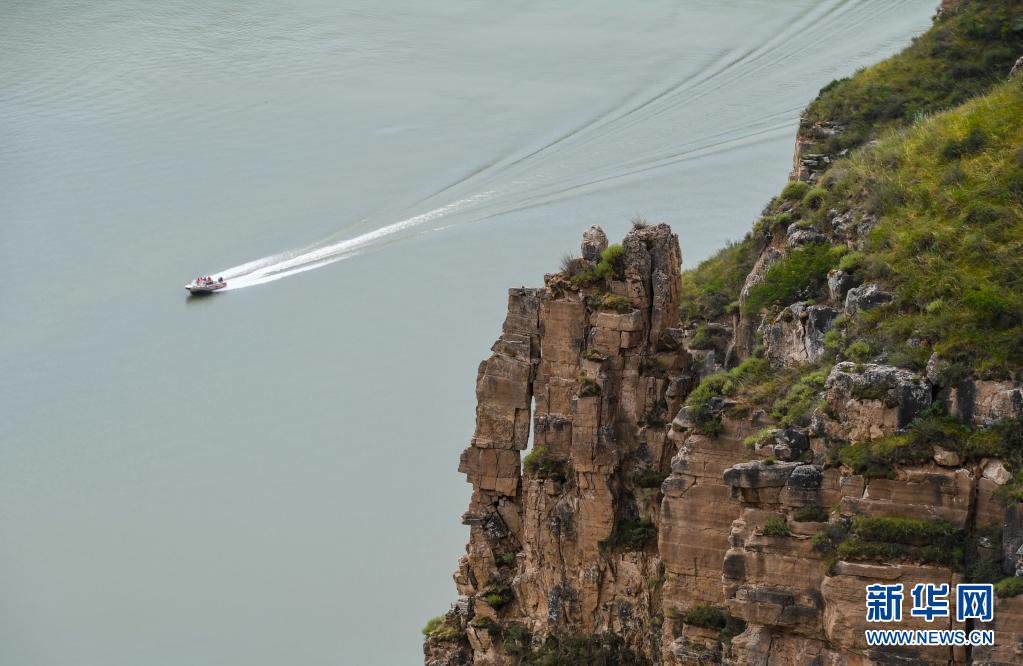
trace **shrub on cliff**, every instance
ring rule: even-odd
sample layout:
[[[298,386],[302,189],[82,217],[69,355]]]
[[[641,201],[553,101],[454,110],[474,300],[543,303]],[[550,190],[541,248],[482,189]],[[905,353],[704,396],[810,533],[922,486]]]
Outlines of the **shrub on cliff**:
[[[650,519],[646,518],[638,519],[622,519],[616,523],[612,532],[607,538],[598,542],[601,552],[630,551],[643,550],[656,544],[657,536],[657,530]]]
[[[1001,580],[996,583],[994,587],[996,595],[1000,598],[1005,598],[1017,596],[1023,593],[1023,578],[1013,576]]]
[[[802,201],[811,188],[807,183],[800,181],[791,181],[784,187],[779,198],[785,201],[797,202]]]
[[[786,537],[790,535],[790,530],[786,518],[781,516],[773,516],[766,521],[763,527],[762,532],[764,536],[773,537]]]
[[[785,395],[778,399],[773,403],[771,415],[785,426],[808,426],[812,413],[824,404],[822,394],[827,374],[826,370],[813,370],[803,376],[789,387]]]
[[[827,522],[829,518],[829,513],[824,507],[817,505],[809,505],[797,509],[793,512],[792,519],[797,522]]]
[[[620,244],[610,244],[603,252],[595,270],[597,276],[603,280],[619,279],[622,277],[624,268],[624,247]]]
[[[687,610],[682,619],[686,624],[709,629],[724,629],[728,622],[728,613],[725,609],[704,603],[698,603]]]
[[[536,446],[523,460],[523,468],[526,475],[561,482],[566,481],[569,473],[569,462],[567,458],[553,454],[545,446]]]
[[[751,239],[748,237],[741,242],[728,244],[725,248],[712,257],[702,262],[694,269],[683,273],[680,288],[680,302],[682,317],[688,321],[714,320],[725,314],[730,304],[738,299],[739,292],[756,259],[756,252]]]
[[[505,583],[491,584],[484,590],[480,598],[495,610],[500,610],[509,604],[514,600],[514,594],[510,587]]]
[[[885,516],[859,516],[853,519],[849,536],[837,546],[837,554],[841,559],[875,561],[900,560],[943,565],[959,569],[963,566],[964,548],[964,531],[947,521],[932,521],[907,517]]]
[[[422,633],[426,638],[438,641],[451,642],[457,641],[463,639],[465,635],[456,618],[450,614],[437,616],[430,619],[422,629]]]
[[[600,385],[593,379],[582,375],[579,377],[580,387],[578,391],[578,396],[582,398],[599,396],[601,393]]]
[[[751,289],[743,306],[744,313],[752,315],[773,304],[787,305],[798,300],[821,295],[829,271],[836,266],[846,250],[842,247],[835,247],[824,244],[816,244],[794,250],[772,265],[767,271],[763,280]]]

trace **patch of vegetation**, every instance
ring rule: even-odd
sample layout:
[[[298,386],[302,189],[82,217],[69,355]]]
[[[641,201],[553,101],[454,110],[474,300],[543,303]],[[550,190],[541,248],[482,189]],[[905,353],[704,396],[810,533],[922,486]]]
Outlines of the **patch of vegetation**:
[[[593,379],[585,376],[579,376],[580,387],[578,393],[578,397],[590,397],[599,396],[601,393],[600,385]]]
[[[597,276],[605,281],[622,278],[624,269],[624,256],[625,252],[622,244],[610,244],[603,252],[595,270]]]
[[[746,630],[746,623],[742,620],[734,617],[723,608],[704,603],[698,603],[683,613],[674,608],[669,608],[665,613],[665,617],[674,624],[672,633],[675,638],[680,637],[683,624],[713,630],[718,630],[717,640],[723,643],[728,643],[736,636]]]
[[[701,433],[710,436],[718,436],[722,428],[719,416],[713,412],[707,404],[712,398],[731,395],[746,386],[754,384],[768,375],[771,369],[768,360],[757,357],[751,357],[732,370],[716,373],[705,378],[688,396],[686,402],[693,419]]]
[[[1023,142],[1023,86],[1014,81],[995,86],[990,93],[919,124],[907,131],[885,137],[875,146],[859,151],[842,164],[841,174],[833,179],[828,205],[847,207],[851,196],[880,218],[865,240],[861,269],[863,279],[877,282],[896,295],[894,304],[857,315],[854,322],[860,338],[870,339],[875,347],[893,350],[893,360],[918,370],[933,351],[947,364],[979,377],[1018,379],[1023,376],[1023,290],[1019,289],[1023,266],[1023,166],[1018,151]],[[948,185],[949,155],[956,155],[954,184]],[[897,167],[884,167],[885,155],[897,154]],[[915,347],[905,344],[910,337],[918,341]]]
[[[1005,578],[994,584],[995,595],[1000,598],[1014,597],[1023,594],[1023,578],[1013,576]]]
[[[731,304],[736,301],[746,278],[754,265],[759,249],[755,247],[751,236],[747,236],[743,241],[729,244],[712,257],[700,263],[695,269],[684,272],[681,279],[680,292],[680,301],[682,317],[689,321],[707,321],[716,320],[727,313]]]
[[[626,313],[634,309],[629,299],[623,296],[613,295],[605,295],[601,300],[600,309],[611,310],[620,313]]]
[[[669,474],[655,469],[640,470],[633,474],[632,479],[633,485],[640,488],[652,488],[659,489]]]
[[[517,558],[517,552],[507,552],[497,555],[495,558],[495,563],[498,567],[505,568],[515,566]]]
[[[638,420],[638,424],[650,428],[663,428],[668,424],[667,405],[666,401],[662,399],[658,402],[650,407]]]
[[[605,355],[593,349],[586,349],[582,355],[585,360],[596,362],[602,362],[607,359]]]
[[[611,534],[605,539],[598,542],[601,552],[632,551],[639,551],[656,545],[657,535],[657,530],[650,519],[646,518],[638,519],[624,519],[617,522]]]
[[[690,393],[685,404],[692,406],[704,404],[714,397],[731,395],[742,386],[756,382],[770,372],[770,364],[766,359],[755,357],[749,357],[734,369],[709,375]]]
[[[783,189],[780,195],[780,199],[785,201],[798,202],[802,201],[811,188],[807,183],[800,181],[790,181]]]
[[[501,628],[500,635],[502,651],[509,656],[521,658],[529,654],[532,640],[532,634],[525,626],[519,623],[511,623]]]
[[[772,408],[772,416],[784,426],[807,426],[814,411],[823,405],[823,398],[821,394],[824,388],[827,375],[827,369],[814,370],[805,374],[796,382],[791,385],[784,396],[775,401]]]
[[[856,340],[847,346],[843,353],[844,358],[859,363],[865,363],[874,355],[873,351],[868,343],[863,340]],[[853,387],[857,389],[862,387]]]
[[[450,613],[446,615],[437,616],[430,619],[422,629],[423,636],[433,640],[447,642],[455,642],[463,639],[465,635],[455,617]]]
[[[689,346],[694,349],[705,350],[722,350],[726,348],[730,341],[730,336],[728,330],[720,324],[709,322],[698,326],[690,341]]]
[[[748,447],[753,448],[763,445],[765,443],[773,440],[775,435],[779,431],[775,428],[771,427],[767,427],[761,429],[749,436],[743,439],[743,444]]]
[[[786,518],[782,516],[773,516],[766,521],[762,529],[763,536],[773,537],[786,537],[790,535],[790,529]]]
[[[846,254],[839,260],[838,268],[843,271],[855,275],[865,265],[865,255],[859,251],[854,251]]]
[[[577,276],[585,272],[589,269],[588,263],[583,259],[570,254],[562,254],[560,261],[560,269],[563,274],[571,280]]]
[[[697,603],[684,613],[683,619],[684,623],[689,625],[696,626],[708,629],[716,629],[720,630],[725,628],[728,622],[729,614],[725,609],[705,603]]]
[[[476,616],[469,624],[475,628],[493,632],[500,632],[500,627],[492,618],[488,617]]]
[[[840,518],[834,522],[831,522],[813,536],[812,540],[812,544],[815,550],[823,554],[832,556],[833,557],[839,545],[848,537],[851,526],[851,522],[845,518]]]
[[[814,211],[819,210],[823,207],[827,200],[828,192],[824,189],[820,187],[815,187],[807,192],[803,198],[801,204],[805,208]]]
[[[823,289],[826,285],[827,273],[837,265],[846,250],[845,246],[832,246],[824,244],[815,244],[793,250],[770,266],[765,275],[763,280],[751,289],[743,306],[744,313],[750,315],[755,314],[773,304],[790,304],[798,300],[823,295]]]
[[[961,570],[964,558],[964,531],[947,521],[933,521],[903,517],[859,516],[854,518],[848,537],[837,546],[837,554],[841,559],[875,561],[900,560],[949,566]]]
[[[797,522],[827,522],[829,519],[829,513],[824,507],[817,505],[809,505],[797,509],[793,512],[792,519]]]
[[[871,478],[894,478],[896,465],[924,464],[930,460],[935,446],[957,453],[965,463],[976,462],[984,458],[1000,458],[1007,461],[1014,469],[1023,469],[1023,424],[1013,421],[1003,421],[983,429],[975,429],[962,424],[937,410],[932,411],[914,420],[905,431],[872,441],[849,444],[834,450],[832,462],[839,462],[851,468],[853,472]],[[1011,481],[999,489],[998,494],[1007,499],[1012,498],[1015,487]]]
[[[495,610],[499,610],[511,603],[514,599],[514,595],[510,587],[507,584],[501,583],[487,587],[482,593],[481,598]]]
[[[952,137],[946,140],[941,149],[940,156],[946,160],[954,160],[973,155],[981,151],[987,145],[988,139],[986,132],[982,129],[978,127],[972,127],[963,138]],[[965,179],[969,176],[961,171]]]
[[[1005,77],[1023,48],[1023,24],[1019,19],[1019,5],[1013,0],[964,0],[956,10],[940,14],[931,29],[915,40],[911,46],[888,60],[859,72],[851,78],[832,82],[808,108],[803,117],[804,128],[821,121],[833,121],[845,126],[848,131],[823,141],[814,150],[831,154],[861,145],[889,128],[909,125],[917,118],[957,106],[986,91]]]
[[[526,475],[542,479],[553,480],[562,483],[567,480],[569,472],[569,462],[566,457],[553,454],[544,446],[535,446],[533,450],[523,458],[523,468]]]

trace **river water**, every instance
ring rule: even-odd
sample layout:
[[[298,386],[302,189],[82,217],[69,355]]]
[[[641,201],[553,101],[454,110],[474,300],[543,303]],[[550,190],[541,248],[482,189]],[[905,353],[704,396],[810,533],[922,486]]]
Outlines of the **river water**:
[[[0,664],[15,666],[393,665],[420,662],[420,627],[455,599],[451,575],[467,535],[459,520],[470,490],[454,468],[472,432],[475,369],[500,329],[507,286],[536,285],[593,222],[618,239],[634,215],[673,224],[689,266],[748,229],[757,212],[785,181],[799,110],[825,83],[894,52],[928,25],[936,0],[652,0],[646,3],[533,1],[515,3],[300,0],[293,2],[7,0],[0,8],[0,419]],[[229,277],[229,293],[189,300],[181,286],[200,272]]]

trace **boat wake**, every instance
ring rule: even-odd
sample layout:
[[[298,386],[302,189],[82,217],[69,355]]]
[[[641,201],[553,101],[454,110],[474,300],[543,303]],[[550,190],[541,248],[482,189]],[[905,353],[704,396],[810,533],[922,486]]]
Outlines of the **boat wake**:
[[[227,279],[230,290],[264,284],[340,261],[388,244],[459,224],[476,222],[621,184],[693,160],[743,148],[793,132],[803,100],[799,95],[770,106],[750,103],[766,88],[789,86],[806,71],[806,77],[822,77],[813,65],[815,53],[834,48],[836,35],[854,34],[856,26],[877,21],[897,4],[876,0],[829,0],[801,10],[781,31],[762,35],[759,43],[714,54],[706,62],[683,65],[679,77],[635,90],[624,99],[578,125],[537,144],[501,157],[407,208],[409,216],[396,222],[367,218],[356,224],[370,231],[341,239],[327,239],[302,249],[263,258],[214,273]]]
[[[323,244],[292,252],[272,256],[246,263],[217,273],[228,281],[228,289],[238,289],[267,283],[310,270],[357,255],[377,245],[398,240],[408,235],[423,232],[422,226],[487,198],[491,193],[485,192],[440,207],[435,209],[345,240]]]

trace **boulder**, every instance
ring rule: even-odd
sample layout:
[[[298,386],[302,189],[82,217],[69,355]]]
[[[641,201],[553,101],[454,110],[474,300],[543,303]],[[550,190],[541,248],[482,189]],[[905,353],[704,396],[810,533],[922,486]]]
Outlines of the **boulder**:
[[[829,239],[824,235],[811,229],[804,229],[791,226],[787,232],[787,247],[794,248],[807,245],[826,243]]]
[[[866,311],[891,302],[894,298],[891,293],[883,291],[875,284],[866,284],[855,288],[850,289],[846,295],[844,309],[847,315],[852,315],[859,311]]]
[[[763,327],[763,336],[767,356],[774,364],[795,365],[817,362],[825,355],[824,336],[831,326],[839,311],[829,307],[817,305],[809,306],[804,303],[797,303],[787,307],[777,316],[773,322]]]
[[[790,427],[777,431],[774,437],[773,454],[779,459],[785,461],[790,461],[798,459],[802,454],[810,448],[810,442],[808,436],[799,429]]]
[[[966,380],[957,384],[948,391],[947,405],[949,413],[965,423],[981,427],[991,425],[1002,420],[1023,420],[1023,389],[1019,385],[1007,382],[981,380],[979,381]]]
[[[933,459],[938,465],[946,467],[958,467],[962,461],[960,455],[957,453],[935,445],[933,448]]]
[[[829,297],[832,302],[838,304],[844,303],[847,293],[853,287],[854,281],[853,277],[847,272],[835,269],[828,273],[827,279],[828,283]]]
[[[827,379],[825,398],[829,417],[825,426],[829,435],[835,438],[847,440],[867,440],[889,435],[906,426],[929,407],[932,401],[931,384],[926,380],[905,369],[876,364],[857,365],[851,362],[842,362],[833,367]]]
[[[1012,474],[1008,470],[1003,462],[999,460],[992,460],[985,463],[982,469],[982,476],[1000,486],[1005,484],[1012,478]]]
[[[603,252],[608,246],[608,239],[601,227],[597,225],[593,225],[583,233],[581,245],[581,254],[582,258],[588,261],[595,262],[599,261]]]

